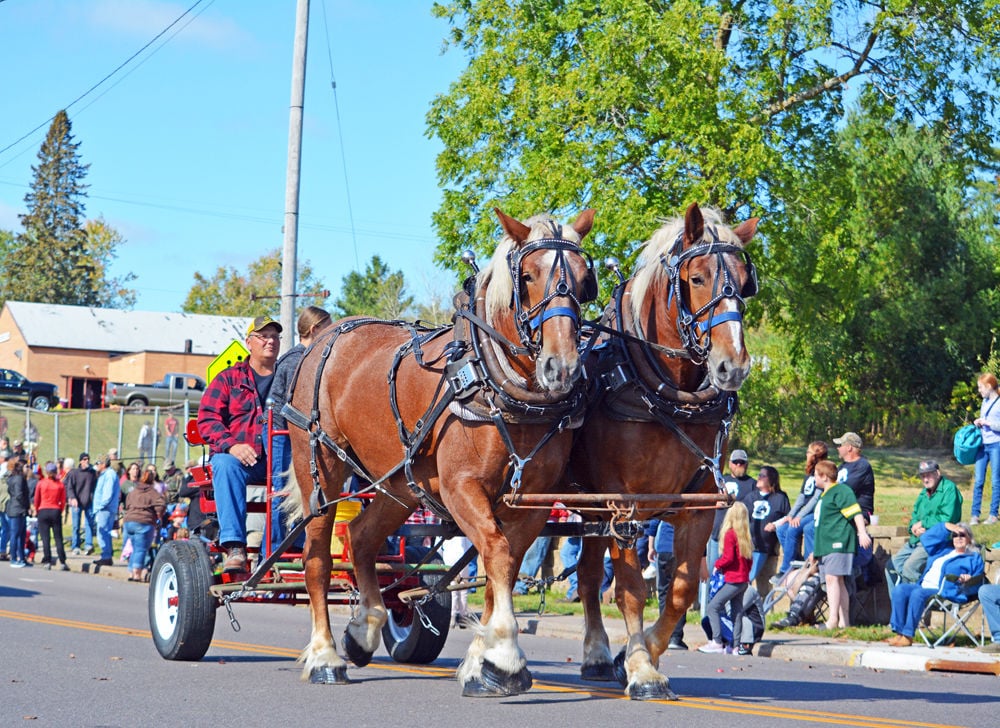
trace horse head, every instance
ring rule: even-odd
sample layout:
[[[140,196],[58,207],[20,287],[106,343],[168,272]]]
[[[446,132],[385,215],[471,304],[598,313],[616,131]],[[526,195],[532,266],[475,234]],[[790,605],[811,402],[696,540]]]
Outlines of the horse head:
[[[597,298],[597,284],[592,262],[579,245],[593,225],[594,209],[584,210],[572,225],[564,225],[546,215],[536,215],[523,222],[510,217],[497,208],[495,210],[505,234],[488,265],[478,274],[477,291],[485,291],[485,311],[487,320],[504,336],[521,344],[516,352],[509,350],[507,360],[516,374],[527,382],[533,380],[543,392],[559,396],[570,392],[580,376],[581,366],[578,350],[582,304]]]
[[[706,365],[709,383],[722,390],[737,391],[750,372],[750,357],[745,346],[742,314],[746,299],[757,293],[756,271],[744,246],[756,233],[758,218],[752,218],[732,229],[724,225],[720,212],[710,209],[703,212],[697,204],[691,204],[683,220],[669,221],[655,233],[642,254],[631,301],[633,319],[637,322],[646,321],[648,329],[658,326],[660,335],[672,327],[671,343],[678,343],[687,351],[693,363]],[[666,298],[648,296],[658,283],[665,288]],[[674,327],[665,326],[665,319],[672,320]]]

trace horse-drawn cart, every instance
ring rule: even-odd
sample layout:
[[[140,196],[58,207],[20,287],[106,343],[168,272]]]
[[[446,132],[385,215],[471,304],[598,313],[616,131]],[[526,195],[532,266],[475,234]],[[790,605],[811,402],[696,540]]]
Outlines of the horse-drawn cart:
[[[222,571],[224,552],[215,541],[193,534],[190,540],[166,541],[159,550],[151,573],[148,601],[149,622],[154,642],[161,656],[169,660],[201,660],[212,642],[218,608],[224,607],[235,631],[240,629],[232,604],[265,603],[292,605],[308,604],[301,549],[271,542],[271,521],[278,516],[269,472],[264,501],[248,502],[248,514],[259,514],[265,523],[260,547],[248,549],[258,555],[254,572],[233,575]],[[450,535],[446,526],[434,524],[406,524],[397,533],[377,562],[379,583],[389,614],[381,633],[389,655],[399,663],[429,664],[440,654],[448,635],[451,607],[450,592],[433,588],[449,571],[436,554],[419,545],[426,537],[441,538]],[[339,516],[331,546],[332,568],[328,604],[349,605],[356,603],[357,593],[346,522],[362,508],[357,494],[343,492]],[[205,516],[216,512],[209,465],[193,467],[194,484],[200,487],[200,507]],[[203,444],[192,422],[186,434],[190,443]]]

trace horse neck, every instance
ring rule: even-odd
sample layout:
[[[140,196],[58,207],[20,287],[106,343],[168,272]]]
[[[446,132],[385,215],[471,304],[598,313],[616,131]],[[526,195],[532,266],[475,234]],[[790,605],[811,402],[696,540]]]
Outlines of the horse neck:
[[[641,307],[638,325],[644,339],[666,348],[684,350],[677,326],[677,300],[669,297],[670,289],[668,281],[663,277],[659,277],[650,286]],[[694,391],[701,385],[705,375],[704,367],[693,362],[687,357],[671,356],[664,352],[653,349],[647,349],[645,355],[633,350],[633,356],[647,356],[653,359],[659,369],[666,373],[672,382],[682,391]],[[636,349],[639,345],[629,344]],[[637,331],[631,332],[638,335]]]

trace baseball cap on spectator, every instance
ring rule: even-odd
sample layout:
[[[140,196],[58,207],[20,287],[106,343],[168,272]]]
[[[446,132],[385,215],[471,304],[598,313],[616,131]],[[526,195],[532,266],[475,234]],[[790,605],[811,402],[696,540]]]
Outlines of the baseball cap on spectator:
[[[89,454],[86,452],[82,452],[77,460],[81,461],[85,459],[89,459]]]
[[[58,468],[55,463],[50,461],[45,464],[44,469],[46,474],[55,474],[58,472]]]
[[[849,445],[859,450],[863,448],[863,442],[861,437],[857,433],[851,432],[847,432],[839,438],[834,438],[834,443],[838,445],[845,444]]]
[[[166,472],[175,468],[175,463],[171,460],[169,460],[164,463],[164,468]]]
[[[918,474],[921,475],[933,473],[939,470],[939,465],[935,460],[931,459],[929,460],[921,461],[918,470]]]
[[[269,325],[276,326],[279,333],[283,331],[283,329],[281,325],[268,316],[258,316],[253,319],[246,332],[246,335],[249,336],[253,333],[259,332]]]
[[[746,451],[741,449],[737,449],[732,452],[729,459],[732,462],[739,462],[748,463],[748,456]]]
[[[23,444],[21,440],[14,440],[12,444],[13,447],[17,447],[22,445]]]

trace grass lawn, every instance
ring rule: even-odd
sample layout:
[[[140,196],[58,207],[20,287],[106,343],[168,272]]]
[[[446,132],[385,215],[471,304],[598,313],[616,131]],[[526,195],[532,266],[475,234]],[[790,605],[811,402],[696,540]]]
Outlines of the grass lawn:
[[[963,520],[968,522],[970,516],[973,470],[971,466],[961,466],[953,460],[951,452],[943,450],[917,450],[886,448],[871,448],[864,453],[872,465],[876,478],[875,511],[879,516],[881,526],[908,526],[914,502],[922,486],[917,474],[919,462],[930,457],[940,464],[943,475],[956,483],[963,496]],[[782,487],[794,503],[804,472],[805,447],[785,447],[780,449],[776,459],[757,461],[751,452],[749,473],[754,476],[761,465],[772,465],[780,471]],[[796,628],[790,631],[877,642],[893,635],[887,626],[851,627],[829,635],[809,627]],[[557,586],[547,594],[544,611],[553,614],[583,614],[579,603],[561,602],[563,587]],[[972,527],[977,544],[988,547],[1000,542],[1000,524],[982,525]],[[537,611],[540,603],[539,594],[514,597],[515,611],[528,615]],[[649,600],[644,611],[644,623],[649,624],[659,616],[655,600]],[[484,589],[469,595],[470,606],[482,607]],[[613,605],[601,608],[605,617],[621,617],[617,607]],[[984,517],[988,514],[990,486],[988,477],[983,499]],[[696,611],[688,611],[688,623],[697,623],[701,618]],[[782,614],[768,615],[768,622],[781,618]]]

